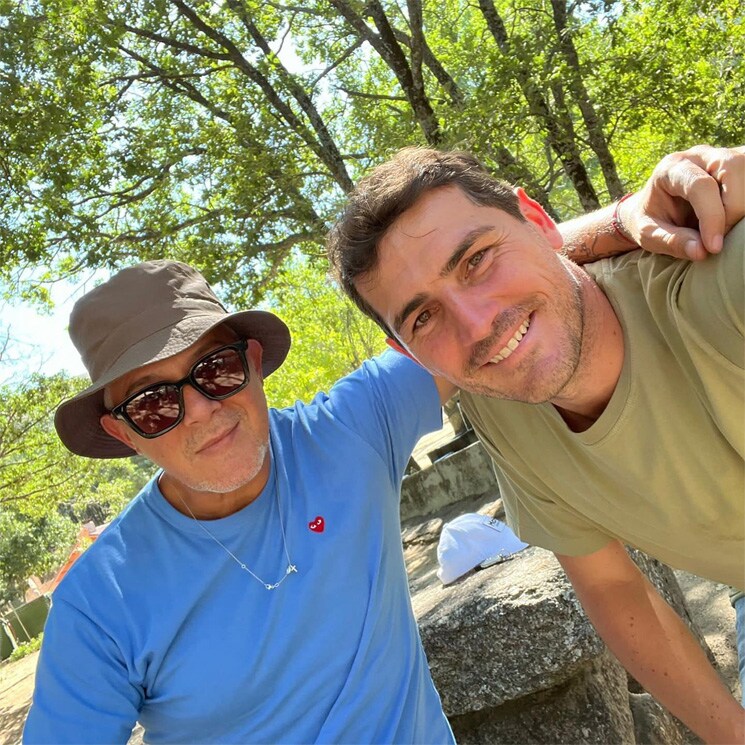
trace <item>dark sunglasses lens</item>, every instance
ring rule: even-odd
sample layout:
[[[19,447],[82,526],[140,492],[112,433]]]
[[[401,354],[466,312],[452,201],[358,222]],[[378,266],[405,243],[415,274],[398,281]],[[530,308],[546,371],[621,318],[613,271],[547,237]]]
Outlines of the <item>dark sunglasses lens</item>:
[[[234,392],[243,385],[246,380],[246,376],[241,356],[237,350],[232,348],[223,349],[204,359],[195,366],[192,375],[193,381],[205,395],[213,397],[224,397]]]
[[[180,414],[180,398],[178,388],[174,385],[165,384],[152,387],[142,392],[128,403],[125,409],[127,415],[134,426],[146,435],[155,435],[165,430],[178,421]]]

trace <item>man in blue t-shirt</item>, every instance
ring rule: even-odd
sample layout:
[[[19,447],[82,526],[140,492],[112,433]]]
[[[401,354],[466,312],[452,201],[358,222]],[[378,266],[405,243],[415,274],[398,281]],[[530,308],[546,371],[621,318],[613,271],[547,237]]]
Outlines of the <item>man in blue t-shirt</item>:
[[[399,485],[416,439],[441,425],[440,398],[430,375],[395,352],[370,361],[310,403],[279,411],[267,409],[262,380],[284,362],[291,336],[281,319],[259,310],[228,314],[201,275],[187,264],[153,260],[123,270],[77,301],[69,329],[95,383],[59,408],[55,419],[59,436],[71,451],[90,457],[121,457],[140,453],[162,469],[76,563],[55,593],[38,668],[36,693],[25,731],[26,742],[126,742],[136,720],[144,725],[148,742],[452,742],[452,735],[430,675],[411,608],[400,538]]]
[[[175,261],[150,261],[126,269],[78,300],[71,317],[69,331],[90,373],[93,385],[58,408],[55,421],[60,438],[71,451],[89,457],[124,457],[139,453],[161,467],[155,476],[78,561],[55,592],[37,672],[36,688],[23,739],[28,743],[125,743],[136,721],[143,723],[148,742],[262,742],[451,743],[453,737],[430,676],[411,607],[400,539],[399,485],[416,439],[440,425],[440,402],[450,395],[451,387],[394,351],[373,359],[310,402],[279,411],[267,408],[262,381],[282,364],[291,344],[283,321],[263,311],[227,312],[197,270]],[[609,229],[593,238],[594,255],[623,248],[607,218]],[[658,190],[668,194],[693,181],[667,170]],[[635,215],[641,221],[657,217],[649,208]]]

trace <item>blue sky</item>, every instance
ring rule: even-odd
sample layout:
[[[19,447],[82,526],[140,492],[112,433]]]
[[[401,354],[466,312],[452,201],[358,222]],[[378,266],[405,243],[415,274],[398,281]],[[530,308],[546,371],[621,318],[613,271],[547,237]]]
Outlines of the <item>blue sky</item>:
[[[41,313],[26,303],[0,300],[0,331],[3,337],[8,333],[10,342],[0,364],[0,383],[7,381],[11,373],[29,374],[36,371],[50,374],[63,370],[75,375],[87,375],[78,354],[67,333],[69,315],[76,299],[93,285],[97,280],[106,278],[107,274],[97,273],[83,282],[69,283],[60,281],[51,286],[51,292],[55,307],[51,313]]]

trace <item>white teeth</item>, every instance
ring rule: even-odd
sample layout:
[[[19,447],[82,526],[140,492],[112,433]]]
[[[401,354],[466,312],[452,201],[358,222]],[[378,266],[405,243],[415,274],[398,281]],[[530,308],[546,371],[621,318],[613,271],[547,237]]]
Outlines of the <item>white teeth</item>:
[[[506,346],[501,349],[499,353],[492,358],[491,362],[496,363],[500,362],[509,357],[518,346],[523,337],[527,332],[530,325],[530,321],[529,319],[523,322],[512,338],[508,341]]]

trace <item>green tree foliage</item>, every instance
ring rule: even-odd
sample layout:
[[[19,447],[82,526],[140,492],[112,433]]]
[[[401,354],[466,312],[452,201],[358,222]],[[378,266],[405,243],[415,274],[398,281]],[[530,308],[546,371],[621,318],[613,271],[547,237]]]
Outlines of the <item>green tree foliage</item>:
[[[267,379],[266,390],[269,403],[275,406],[289,406],[297,400],[308,401],[319,391],[328,390],[335,381],[360,365],[362,361],[385,348],[384,335],[374,323],[360,314],[327,277],[323,264],[296,257],[288,262],[281,272],[267,299],[273,310],[288,323],[292,334],[292,345],[287,362]]]
[[[648,173],[651,166],[674,145],[703,141],[726,146],[745,143],[745,77],[742,73],[745,63],[745,12],[741,0],[659,0],[649,3],[633,0],[623,4],[623,11],[616,17],[609,17],[607,25],[593,27],[594,48],[586,48],[588,64],[599,65],[604,74],[594,77],[592,88],[596,100],[605,102],[604,109],[622,165],[632,183],[637,183]]]
[[[0,267],[6,280],[25,267],[45,265],[51,276],[69,275],[85,267],[116,267],[147,257],[170,256],[190,261],[226,287],[234,304],[252,302],[271,288],[282,263],[298,251],[314,257],[322,254],[324,233],[355,178],[394,149],[414,143],[472,148],[499,175],[524,185],[557,217],[566,217],[615,197],[639,182],[662,152],[703,139],[725,145],[743,140],[743,14],[740,0],[644,0],[592,2],[489,0],[388,1],[306,0],[302,3],[194,0],[0,0]]]
[[[0,385],[0,602],[15,596],[23,589],[26,578],[34,573],[41,574],[59,565],[70,548],[80,523],[92,518],[97,524],[111,518],[133,497],[144,483],[152,467],[136,459],[92,460],[73,455],[60,443],[53,426],[53,413],[60,401],[71,396],[84,387],[85,381],[62,374],[51,376],[36,374],[18,383]]]
[[[116,511],[133,495],[132,488],[144,482],[143,467],[134,460],[99,461],[80,457],[69,452],[60,441],[53,426],[53,413],[59,403],[83,388],[86,381],[60,373],[54,376],[32,375],[18,384],[0,385],[0,508],[13,510],[30,518],[40,518],[56,512],[59,504],[69,505],[74,514],[83,514],[89,501],[106,506],[108,512]]]
[[[70,519],[51,512],[44,516],[33,518],[13,510],[4,509],[0,511],[0,604],[22,597],[26,587],[26,579],[34,574],[41,575],[60,566],[64,561],[73,543],[78,528]]]

